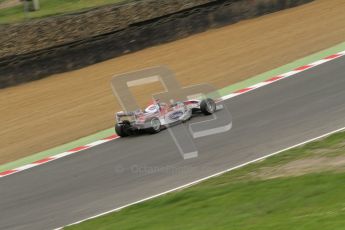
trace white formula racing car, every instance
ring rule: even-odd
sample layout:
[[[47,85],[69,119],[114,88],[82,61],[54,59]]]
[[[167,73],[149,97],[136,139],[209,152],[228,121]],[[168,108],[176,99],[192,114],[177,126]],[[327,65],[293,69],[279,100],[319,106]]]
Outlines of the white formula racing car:
[[[210,115],[214,113],[214,112],[223,108],[223,106],[215,103],[213,99],[208,98],[201,100],[189,100],[182,102],[171,103],[171,104],[162,103],[157,100],[152,104],[147,107],[144,111],[140,110],[141,109],[131,112],[123,112],[123,111],[116,113],[116,121],[115,130],[117,134],[121,137],[126,137],[131,135],[143,133],[147,133],[154,134],[159,132],[163,129],[168,127],[174,125],[184,122],[190,119],[193,115],[198,114]]]

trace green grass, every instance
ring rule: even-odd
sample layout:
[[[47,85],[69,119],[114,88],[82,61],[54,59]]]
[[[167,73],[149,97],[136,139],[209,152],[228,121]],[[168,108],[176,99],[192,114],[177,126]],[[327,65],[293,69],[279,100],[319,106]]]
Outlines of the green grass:
[[[124,1],[125,0],[40,0],[40,10],[38,11],[28,13],[27,18],[24,13],[22,5],[9,8],[5,9],[0,9],[0,23],[5,24],[23,21],[28,19],[45,17],[55,15],[73,12],[83,10],[94,7],[108,4],[117,3]]]
[[[209,180],[184,190],[166,195],[125,209],[119,212],[114,213],[70,227],[66,229],[149,229],[221,229],[244,230],[260,229],[265,230],[300,230],[313,230],[317,229],[330,230],[344,229],[345,223],[345,173],[332,171],[320,172],[294,177],[284,177],[273,179],[256,179],[246,175],[267,167],[278,166],[302,158],[317,157],[330,157],[345,155],[345,133],[338,133],[323,140],[311,143],[299,148],[293,149],[262,161]]]

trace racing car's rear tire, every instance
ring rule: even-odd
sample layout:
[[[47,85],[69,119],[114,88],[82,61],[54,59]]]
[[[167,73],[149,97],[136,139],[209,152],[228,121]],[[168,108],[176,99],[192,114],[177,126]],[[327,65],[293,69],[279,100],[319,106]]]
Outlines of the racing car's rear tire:
[[[151,118],[151,119],[147,121],[149,126],[151,126],[151,127],[146,129],[146,132],[150,134],[154,134],[160,132],[161,130],[161,124],[160,120],[156,117],[155,117]]]
[[[216,110],[216,104],[213,99],[208,98],[203,100],[202,100],[200,104],[200,108],[201,112],[205,115],[209,115],[213,114]]]
[[[116,124],[115,127],[115,132],[116,132],[118,136],[123,137],[128,137],[130,134],[129,130],[130,126],[129,124],[125,123],[121,124]]]

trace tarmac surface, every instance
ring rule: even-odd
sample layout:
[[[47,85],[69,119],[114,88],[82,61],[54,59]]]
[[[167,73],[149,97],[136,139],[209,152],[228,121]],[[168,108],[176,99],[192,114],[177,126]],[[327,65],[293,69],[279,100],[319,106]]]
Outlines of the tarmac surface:
[[[288,78],[228,100],[224,103],[232,114],[232,129],[228,132],[195,139],[195,145],[199,152],[198,157],[187,160],[183,160],[167,129],[156,135],[147,135],[115,140],[64,158],[0,179],[0,229],[47,229],[56,228],[174,188],[201,178],[261,157],[345,126],[345,56]],[[201,120],[197,117],[194,121]]]

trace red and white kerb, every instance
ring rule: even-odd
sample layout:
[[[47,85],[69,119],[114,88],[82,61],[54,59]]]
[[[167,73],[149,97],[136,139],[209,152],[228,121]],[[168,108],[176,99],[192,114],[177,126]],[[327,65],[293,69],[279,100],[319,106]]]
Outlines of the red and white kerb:
[[[226,100],[231,98],[248,92],[267,85],[280,80],[297,74],[304,71],[325,63],[345,55],[345,50],[336,54],[331,55],[313,63],[299,67],[289,72],[276,76],[264,81],[243,89],[238,90],[233,93],[221,97],[221,100]],[[0,172],[0,178],[22,171],[44,164],[66,156],[76,153],[113,140],[120,138],[116,134],[108,137],[91,143],[86,145],[77,147],[65,152],[58,154],[54,156],[48,157],[42,159],[20,167],[6,171]]]

